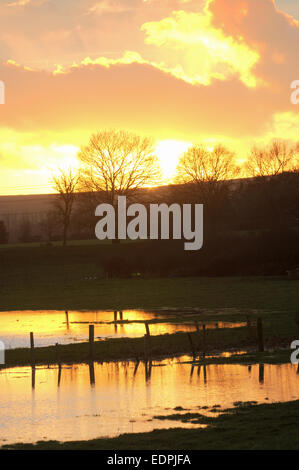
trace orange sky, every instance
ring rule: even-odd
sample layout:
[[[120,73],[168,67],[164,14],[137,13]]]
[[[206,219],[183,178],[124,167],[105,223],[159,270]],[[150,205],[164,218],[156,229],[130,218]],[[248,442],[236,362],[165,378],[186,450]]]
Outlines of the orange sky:
[[[105,128],[117,127],[152,136],[157,140],[157,153],[160,158],[165,178],[173,175],[178,157],[191,143],[206,142],[211,146],[220,141],[235,150],[240,160],[244,160],[253,143],[266,143],[275,137],[294,141],[298,140],[299,107],[290,103],[290,83],[298,78],[299,6],[297,0],[144,0],[2,0],[0,4],[0,78],[5,84],[5,104],[0,106],[0,194],[41,193],[50,191],[48,182],[52,169],[77,164],[76,155],[78,148],[86,142],[91,132]]]

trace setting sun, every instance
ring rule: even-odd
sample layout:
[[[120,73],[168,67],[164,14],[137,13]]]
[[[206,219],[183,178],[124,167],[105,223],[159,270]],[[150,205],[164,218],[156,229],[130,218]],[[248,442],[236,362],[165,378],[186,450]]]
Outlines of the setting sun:
[[[164,140],[158,142],[156,146],[156,150],[159,160],[162,172],[163,178],[166,182],[170,182],[175,175],[176,169],[178,162],[179,157],[188,150],[188,149],[192,144],[188,142],[179,141],[173,140]]]

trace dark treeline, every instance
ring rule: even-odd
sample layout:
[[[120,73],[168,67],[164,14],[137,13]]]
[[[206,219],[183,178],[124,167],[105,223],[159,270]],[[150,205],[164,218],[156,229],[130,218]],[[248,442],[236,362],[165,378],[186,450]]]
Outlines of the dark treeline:
[[[299,185],[298,152],[299,146],[276,140],[269,147],[253,148],[244,167],[251,178],[239,178],[241,170],[236,164],[236,156],[220,143],[211,150],[196,144],[180,157],[177,169],[176,184],[158,187],[159,170],[153,142],[149,139],[118,130],[100,132],[91,136],[89,144],[81,149],[79,156],[82,166],[78,172],[61,170],[53,180],[56,195],[52,211],[48,212],[40,224],[41,241],[47,240],[50,248],[52,241],[61,240],[66,250],[63,256],[67,258],[71,248],[75,257],[90,256],[89,262],[96,262],[97,272],[103,276],[152,276],[213,275],[282,274],[299,266]],[[130,243],[113,243],[91,247],[67,247],[68,240],[84,240],[95,239],[95,227],[98,219],[95,215],[96,206],[101,203],[109,203],[117,213],[118,196],[126,196],[128,205],[134,202],[141,203],[148,208],[150,204],[193,204],[204,204],[204,244],[202,250],[184,251],[184,240],[171,240],[171,229],[170,240],[147,240]],[[31,241],[29,224],[25,221],[21,231],[22,241]],[[7,242],[7,231],[0,223],[0,243]],[[148,239],[150,224],[148,219]]]
[[[98,261],[100,270],[104,276],[163,275],[179,276],[184,275],[247,275],[251,274],[280,275],[299,265],[299,172],[288,172],[276,176],[228,181],[210,188],[197,188],[195,184],[176,185],[148,190],[141,190],[133,199],[146,205],[153,203],[179,204],[190,203],[204,203],[204,247],[198,251],[184,251],[183,241],[165,240],[140,241],[136,243],[123,243],[108,245],[102,250]],[[94,206],[84,193],[75,208],[72,226],[72,238],[95,239],[94,230],[97,219],[94,214]]]
[[[92,246],[83,245],[79,247],[70,246],[64,247],[64,254],[59,250],[57,263],[70,263],[78,258],[96,264],[96,275],[106,277],[155,276],[187,276],[248,275],[281,275],[299,266],[299,172],[287,172],[276,176],[228,181],[212,188],[205,188],[204,192],[194,184],[174,185],[149,189],[142,189],[135,195],[133,200],[128,199],[128,205],[132,202],[139,202],[148,205],[152,203],[180,204],[189,203],[204,203],[204,245],[200,251],[184,251],[184,241],[164,240],[149,240],[126,243],[111,243]],[[98,219],[94,213],[95,207],[102,199],[100,193],[90,198],[87,192],[76,196],[69,232],[69,240],[95,240],[95,226]],[[50,213],[44,222],[44,240],[48,240],[48,250],[43,252],[43,258],[40,262],[55,263],[56,248],[50,243],[61,239],[60,226]],[[2,223],[0,230],[2,243],[7,242],[7,233]],[[22,264],[20,253],[15,263]]]

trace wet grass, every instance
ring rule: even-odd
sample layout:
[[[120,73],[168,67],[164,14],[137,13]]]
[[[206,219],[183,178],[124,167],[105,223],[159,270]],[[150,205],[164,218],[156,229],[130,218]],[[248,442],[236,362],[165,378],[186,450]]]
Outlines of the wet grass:
[[[137,360],[157,359],[185,354],[190,354],[190,361],[193,355],[188,334],[184,333],[177,333],[163,335],[151,336],[151,348],[147,347],[147,354],[145,348],[145,338],[118,338],[101,341],[95,341],[93,351],[93,359],[97,362],[124,360]],[[190,336],[195,354],[201,359],[204,350],[208,354],[230,350],[243,350],[249,348],[256,349],[256,339],[248,336],[247,328],[242,327],[233,329],[216,329],[206,330],[205,341],[203,343],[203,333],[191,333]],[[89,342],[45,347],[38,347],[34,349],[34,364],[78,363],[90,361]],[[269,362],[276,363],[289,362],[290,350],[277,353],[252,353],[247,356],[236,355],[231,358],[220,357],[214,358],[206,358],[204,363],[242,363]],[[6,351],[5,360],[5,366],[9,367],[32,364],[30,348],[19,348]],[[274,348],[289,347],[292,338],[280,339],[268,337],[266,344],[267,348]]]
[[[173,420],[188,422],[198,421],[198,423],[205,421],[207,428],[155,430],[149,433],[131,434],[125,434],[116,438],[60,443],[56,441],[41,441],[36,444],[19,444],[3,446],[3,449],[10,449],[19,450],[23,449],[38,450],[52,449],[101,450],[205,450],[292,450],[299,449],[299,401],[292,402],[256,405],[251,403],[241,403],[237,407],[226,410],[217,417],[208,419],[199,413],[185,413],[173,416]]]

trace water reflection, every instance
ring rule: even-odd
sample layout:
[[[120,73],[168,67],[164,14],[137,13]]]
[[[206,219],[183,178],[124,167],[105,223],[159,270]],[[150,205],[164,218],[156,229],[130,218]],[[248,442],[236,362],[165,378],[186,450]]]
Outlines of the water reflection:
[[[157,319],[164,319],[163,323],[150,324],[151,335],[170,334],[180,331],[186,332],[195,331],[195,322],[191,320],[187,323],[166,323],[170,315],[140,310],[112,311],[65,311],[28,311],[0,312],[0,338],[5,344],[7,349],[19,347],[29,347],[29,332],[34,332],[35,346],[47,346],[57,343],[66,344],[78,341],[84,341],[88,339],[88,325],[92,323],[95,327],[95,336],[96,340],[114,337],[142,337],[146,332],[144,322]],[[218,322],[207,322],[205,326],[208,329],[215,328],[233,328],[247,325],[244,323]],[[199,323],[197,328],[202,329],[203,325]]]
[[[149,431],[156,428],[174,427],[178,426],[178,422],[153,420],[153,415],[172,414],[174,408],[181,407],[196,412],[199,406],[212,408],[215,404],[230,408],[236,401],[255,401],[260,402],[287,401],[299,398],[299,378],[296,365],[253,365],[249,367],[245,365],[194,365],[182,363],[189,357],[180,357],[180,362],[176,359],[159,362],[136,363],[132,362],[76,365],[45,368],[39,366],[0,370],[0,442],[34,442],[41,439],[73,440],[94,438],[100,436],[115,436],[121,433]],[[201,408],[200,413],[211,413]],[[188,422],[187,427],[194,426]]]

